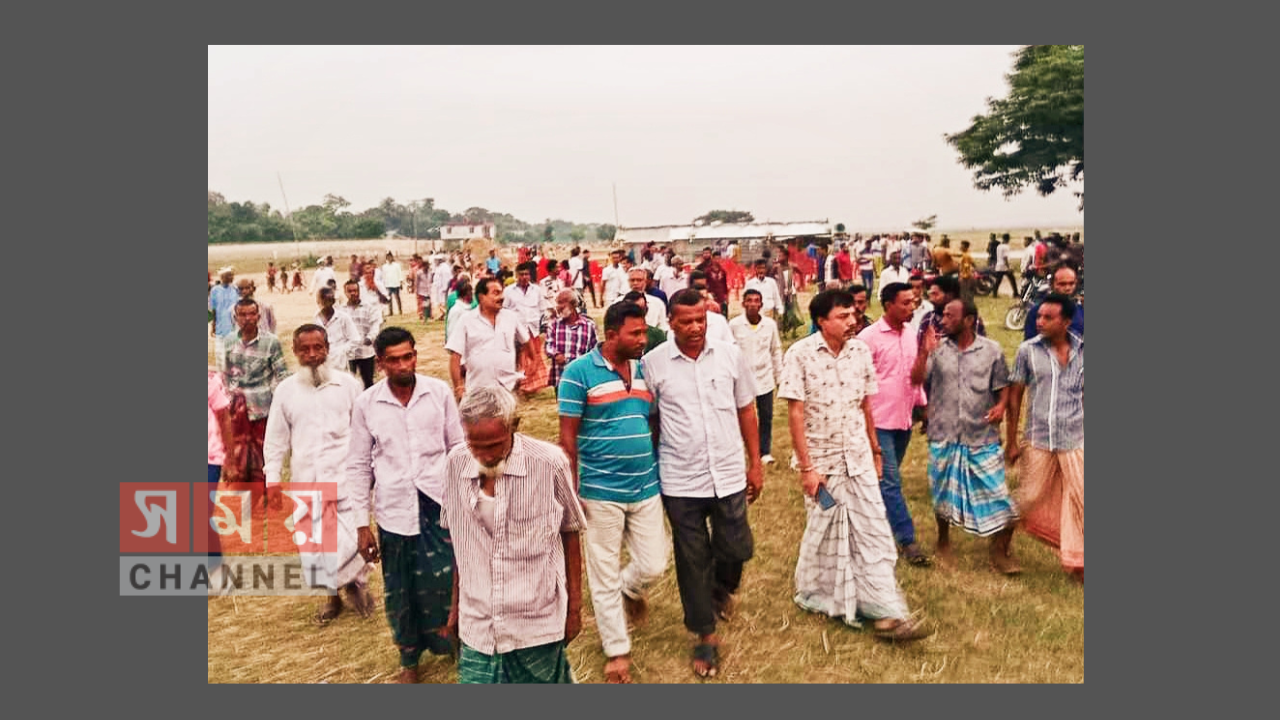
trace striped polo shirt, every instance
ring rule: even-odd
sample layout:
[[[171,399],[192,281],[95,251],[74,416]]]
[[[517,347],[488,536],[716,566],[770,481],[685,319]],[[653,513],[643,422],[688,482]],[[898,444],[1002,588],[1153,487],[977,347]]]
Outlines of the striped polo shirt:
[[[572,362],[565,369],[558,389],[559,413],[564,416],[581,418],[577,441],[579,466],[579,496],[584,500],[636,503],[658,495],[660,488],[649,420],[653,398],[645,382],[639,361],[631,360],[631,388],[627,388],[619,375],[604,357],[598,347]]]

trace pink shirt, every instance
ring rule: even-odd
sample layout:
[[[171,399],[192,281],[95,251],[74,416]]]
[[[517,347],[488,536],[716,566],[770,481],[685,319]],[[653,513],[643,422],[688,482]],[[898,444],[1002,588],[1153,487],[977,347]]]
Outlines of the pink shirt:
[[[912,410],[917,401],[919,387],[911,384],[910,375],[918,350],[916,335],[905,324],[901,331],[895,332],[882,317],[856,336],[867,345],[871,351],[877,379],[878,392],[871,397],[872,414],[877,428],[889,430],[901,430],[910,429],[912,422]]]
[[[209,370],[208,385],[208,465],[223,465],[225,460],[225,448],[221,433],[221,428],[215,413],[230,406],[230,399],[225,390],[221,374],[214,370]]]

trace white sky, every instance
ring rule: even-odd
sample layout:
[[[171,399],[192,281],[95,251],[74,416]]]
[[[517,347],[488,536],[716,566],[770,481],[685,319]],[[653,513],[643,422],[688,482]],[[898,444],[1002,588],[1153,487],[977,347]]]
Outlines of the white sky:
[[[964,129],[988,96],[1003,97],[1016,46],[832,47],[221,47],[209,46],[209,187],[232,200],[262,202],[283,208],[278,171],[292,209],[319,202],[326,192],[344,196],[358,212],[390,196],[403,203],[426,196],[455,213],[476,205],[535,223],[550,217],[579,222],[614,222],[612,183],[616,183],[621,225],[684,223],[712,209],[748,209],[761,221],[830,219],[859,229],[906,229],[914,219],[937,213],[940,229],[1084,224],[1070,189],[1046,199],[1029,190],[1007,202],[998,192],[978,192],[943,135]]]

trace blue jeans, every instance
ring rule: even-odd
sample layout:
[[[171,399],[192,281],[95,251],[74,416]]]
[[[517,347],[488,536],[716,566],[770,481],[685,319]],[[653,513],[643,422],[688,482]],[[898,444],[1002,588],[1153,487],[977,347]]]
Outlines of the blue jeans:
[[[862,284],[867,288],[868,296],[870,298],[875,276],[874,271],[861,271]]]
[[[909,545],[915,542],[914,526],[902,493],[900,467],[902,461],[905,456],[911,435],[910,429],[900,430],[891,430],[876,428],[876,434],[882,453],[882,476],[880,482],[881,491],[887,517],[896,541],[901,545]]]

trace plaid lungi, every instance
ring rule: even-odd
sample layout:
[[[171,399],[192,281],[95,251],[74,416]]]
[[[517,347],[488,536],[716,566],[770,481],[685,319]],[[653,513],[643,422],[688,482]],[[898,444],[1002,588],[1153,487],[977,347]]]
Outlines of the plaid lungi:
[[[567,659],[564,640],[538,646],[515,650],[507,653],[486,655],[464,644],[462,648],[458,672],[458,682],[462,684],[565,684],[574,683],[572,671]]]
[[[977,446],[946,442],[930,442],[928,471],[935,515],[981,537],[993,535],[1017,520],[1018,513],[1006,486],[1002,447],[999,443]]]
[[[419,491],[419,534],[415,536],[402,536],[379,529],[380,550],[385,589],[385,607],[394,640],[400,649],[402,667],[416,667],[423,650],[439,655],[452,652],[451,642],[438,632],[446,626],[452,600],[454,555],[448,531],[439,525],[441,507]]]

